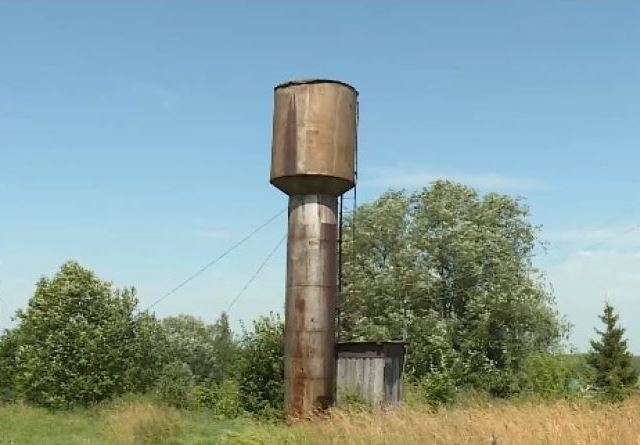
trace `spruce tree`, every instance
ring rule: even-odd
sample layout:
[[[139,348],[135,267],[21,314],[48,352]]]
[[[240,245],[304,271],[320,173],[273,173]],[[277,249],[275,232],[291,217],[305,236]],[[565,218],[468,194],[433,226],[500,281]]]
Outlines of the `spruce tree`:
[[[596,330],[600,338],[591,342],[592,350],[588,358],[588,362],[596,370],[594,385],[607,400],[618,401],[623,400],[638,381],[638,372],[632,367],[632,356],[627,347],[627,340],[623,338],[625,330],[618,323],[619,318],[611,305],[607,303],[604,309],[604,313],[599,317],[606,327],[604,331]]]

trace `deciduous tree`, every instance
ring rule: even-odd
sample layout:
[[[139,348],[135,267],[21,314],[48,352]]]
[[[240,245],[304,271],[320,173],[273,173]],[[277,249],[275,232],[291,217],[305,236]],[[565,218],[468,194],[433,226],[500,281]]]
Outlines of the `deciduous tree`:
[[[455,375],[457,384],[483,387],[501,396],[518,390],[515,378],[525,359],[532,352],[547,350],[556,344],[563,331],[563,325],[557,316],[553,296],[532,261],[539,229],[530,223],[528,209],[521,200],[495,193],[482,196],[469,187],[448,181],[438,181],[420,191],[410,194],[400,191],[387,192],[372,203],[363,205],[345,220],[343,255],[344,264],[343,291],[340,299],[341,337],[355,339],[401,339],[406,328],[409,344],[408,371],[418,379],[435,370]]]
[[[162,344],[163,338],[154,318],[146,314],[138,314],[136,310],[137,302],[134,288],[118,290],[75,262],[68,262],[63,265],[53,278],[43,278],[37,283],[35,293],[24,310],[17,313],[19,324],[15,329],[13,339],[17,345],[15,357],[15,385],[21,397],[30,402],[53,408],[67,408],[77,405],[89,405],[128,391],[144,391],[154,382],[163,365],[161,355],[154,352]]]

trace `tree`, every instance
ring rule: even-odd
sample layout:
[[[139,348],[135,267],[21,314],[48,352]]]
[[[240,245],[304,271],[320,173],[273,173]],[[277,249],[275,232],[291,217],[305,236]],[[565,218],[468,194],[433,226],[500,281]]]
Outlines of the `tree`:
[[[5,330],[3,334],[0,337],[0,402],[12,400],[16,397],[15,388],[16,356],[18,345],[15,330]]]
[[[498,395],[505,395],[518,390],[516,378],[527,356],[533,352],[550,350],[564,333],[564,326],[558,318],[552,294],[548,290],[541,275],[532,264],[538,229],[528,221],[529,211],[521,200],[494,193],[480,196],[470,187],[447,181],[438,181],[423,190],[410,194],[400,191],[389,191],[372,203],[361,206],[355,215],[345,218],[343,253],[344,268],[342,293],[339,308],[341,312],[341,339],[401,339],[405,325],[409,340],[408,371],[418,380],[435,371],[453,375],[458,386],[470,385],[487,389]]]
[[[133,337],[128,349],[122,350],[129,354],[128,365],[126,369],[124,392],[144,393],[155,385],[165,365],[171,360],[168,340],[160,323],[155,316],[146,312],[142,312],[134,316],[133,323]]]
[[[282,412],[284,405],[284,324],[280,318],[272,314],[268,317],[261,317],[253,322],[253,331],[249,331],[243,328],[243,332],[240,342],[241,351],[239,357],[238,372],[241,401],[243,410],[265,416],[279,416]]]
[[[171,360],[185,363],[189,368],[191,373],[196,380],[201,382],[208,381],[218,384],[227,378],[233,377],[233,371],[235,356],[238,348],[229,325],[227,313],[222,313],[219,319],[212,325],[207,325],[199,318],[184,314],[168,317],[162,320],[162,326],[169,342],[169,353]]]
[[[591,341],[592,350],[588,358],[588,362],[595,370],[594,386],[603,393],[606,398],[613,401],[619,401],[625,398],[629,393],[630,389],[638,383],[638,372],[632,365],[632,356],[627,347],[627,340],[623,338],[625,329],[618,325],[619,318],[611,305],[607,303],[604,309],[603,315],[599,316],[600,320],[605,324],[605,331],[595,330],[601,339]]]
[[[52,408],[67,408],[77,405],[89,405],[128,391],[144,391],[154,382],[163,365],[159,356],[153,353],[163,340],[154,318],[146,314],[136,314],[137,301],[134,288],[120,290],[114,289],[110,283],[100,280],[94,273],[75,262],[66,262],[51,280],[43,277],[37,284],[35,293],[24,311],[18,311],[19,324],[13,334],[17,345],[15,357],[15,384],[20,396],[30,402]]]
[[[213,336],[213,346],[219,365],[219,376],[221,382],[230,378],[234,378],[236,373],[235,362],[239,353],[239,347],[231,330],[226,312],[223,312],[213,326],[211,327]]]
[[[194,378],[200,381],[209,380],[217,380],[220,375],[220,365],[216,355],[213,330],[200,319],[189,315],[181,314],[176,316],[168,317],[162,320],[162,325],[168,339],[171,359],[186,364]]]

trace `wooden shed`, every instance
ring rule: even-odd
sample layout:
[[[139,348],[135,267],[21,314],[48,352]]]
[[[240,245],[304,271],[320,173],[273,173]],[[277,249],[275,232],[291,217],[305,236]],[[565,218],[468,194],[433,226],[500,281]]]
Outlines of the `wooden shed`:
[[[402,398],[402,375],[406,348],[404,342],[342,342],[336,344],[337,364],[337,405],[343,404],[347,397],[356,395],[376,407],[400,405]]]

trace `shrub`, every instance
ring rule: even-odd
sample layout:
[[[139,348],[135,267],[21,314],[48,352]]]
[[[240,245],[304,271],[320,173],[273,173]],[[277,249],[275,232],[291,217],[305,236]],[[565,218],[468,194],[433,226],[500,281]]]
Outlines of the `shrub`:
[[[179,361],[175,361],[165,366],[158,380],[156,388],[156,392],[162,401],[172,407],[184,409],[192,406],[194,388],[195,384],[194,378],[188,365]]]
[[[15,331],[6,330],[0,337],[0,402],[7,401],[11,401],[16,397],[15,386],[15,378],[16,356],[18,345],[15,333]]]
[[[157,357],[148,355],[162,343],[149,328],[155,321],[152,317],[135,314],[137,303],[134,289],[115,290],[110,283],[101,280],[90,271],[73,262],[65,263],[52,279],[43,278],[37,283],[36,290],[26,309],[17,313],[20,323],[15,332],[17,345],[15,382],[20,395],[28,401],[51,408],[67,408],[77,405],[90,405],[132,389],[141,391],[150,386],[162,364]],[[135,372],[143,368],[143,373]]]
[[[218,364],[218,374],[215,381],[218,383],[228,379],[235,379],[236,375],[236,362],[239,352],[239,346],[236,341],[235,337],[230,327],[227,314],[223,312],[215,323],[210,327],[213,334],[213,348]]]
[[[203,382],[199,383],[194,383],[191,387],[189,398],[189,407],[193,409],[205,408],[214,410],[218,402],[218,388],[216,384],[212,382]]]
[[[524,394],[533,395],[548,399],[553,398],[566,397],[577,394],[581,388],[588,386],[592,379],[591,370],[583,356],[577,355],[549,354],[538,353],[531,356],[524,365],[521,384]]]
[[[210,387],[212,382],[219,385],[223,380],[234,377],[234,366],[238,348],[230,328],[227,315],[223,312],[214,325],[206,325],[201,319],[188,315],[182,314],[162,319],[162,328],[168,343],[168,355],[175,360],[187,364],[196,382],[201,383],[205,386]]]
[[[262,317],[255,321],[251,333],[243,328],[243,335],[240,342],[241,350],[239,358],[239,384],[242,406],[245,411],[267,417],[277,417],[282,415],[284,400],[284,325],[280,317],[272,315],[268,317]]]
[[[242,406],[240,396],[240,389],[238,384],[236,381],[227,379],[220,384],[217,390],[215,406],[214,408],[216,415],[226,418],[234,418],[239,416],[242,412]]]
[[[154,316],[147,313],[142,313],[137,315],[134,321],[135,327],[131,344],[129,366],[126,367],[124,379],[125,387],[122,389],[126,392],[139,393],[145,393],[154,387],[164,366],[170,362],[171,357],[170,352],[165,334],[159,322]]]
[[[188,365],[193,376],[199,380],[208,380],[217,379],[220,374],[220,365],[216,357],[214,341],[214,334],[212,328],[199,319],[189,315],[182,314],[176,316],[168,317],[162,320],[162,326],[166,334],[169,344],[171,356],[176,360]]]
[[[432,406],[437,406],[450,404],[455,401],[457,390],[453,377],[445,371],[439,370],[434,370],[423,377],[419,382],[418,389],[425,402]]]

